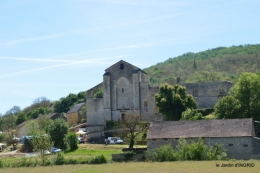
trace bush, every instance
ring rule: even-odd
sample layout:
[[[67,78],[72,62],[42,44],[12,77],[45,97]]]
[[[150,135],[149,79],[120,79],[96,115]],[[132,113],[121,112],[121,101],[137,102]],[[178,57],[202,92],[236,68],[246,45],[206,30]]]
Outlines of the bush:
[[[76,159],[72,158],[70,158],[66,160],[66,164],[79,164],[80,162]]]
[[[179,139],[175,152],[172,148],[170,144],[167,144],[160,147],[154,150],[154,152],[146,153],[146,156],[148,160],[156,161],[160,161],[160,162],[165,161],[169,161],[182,160],[180,161],[189,160],[225,160],[227,159],[227,155],[225,150],[223,150],[221,145],[217,144],[213,147],[208,148],[204,143],[204,142],[201,138],[196,142],[193,140],[188,141],[183,138]]]
[[[4,162],[3,164],[2,160],[0,160],[0,168],[3,168],[4,166]]]
[[[152,156],[155,160],[160,162],[169,161],[173,161],[177,160],[177,156],[173,149],[172,148],[170,144],[165,144],[167,145],[164,145],[159,148],[155,149],[154,154],[154,156]]]
[[[64,156],[62,153],[58,152],[55,159],[54,160],[54,164],[57,165],[62,165],[66,163]]]
[[[107,161],[103,154],[98,156],[97,156],[92,159],[89,163],[92,164],[98,164],[107,163]]]
[[[124,152],[124,155],[125,161],[129,161],[131,158],[131,157],[135,155],[136,153],[132,151],[126,151],[128,152]]]
[[[18,167],[28,167],[32,165],[31,159],[31,157],[28,161],[27,158],[23,157],[19,163],[18,161],[18,165],[17,163]]]
[[[226,160],[227,158],[226,150],[224,150],[222,149],[222,145],[218,144],[217,143],[214,147],[212,146],[210,147],[208,152],[207,154],[208,160]]]
[[[66,141],[68,144],[70,148],[70,150],[76,150],[78,147],[78,141],[77,136],[75,132],[69,132],[66,136]]]

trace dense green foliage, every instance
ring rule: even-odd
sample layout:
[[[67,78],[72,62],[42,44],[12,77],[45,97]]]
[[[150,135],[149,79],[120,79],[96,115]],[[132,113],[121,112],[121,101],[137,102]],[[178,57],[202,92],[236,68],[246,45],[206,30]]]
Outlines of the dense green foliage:
[[[50,113],[53,111],[49,108],[44,107],[40,107],[38,108],[37,108],[27,113],[28,120],[29,119],[34,119],[39,117],[39,115],[45,115]]]
[[[189,52],[177,57],[171,58],[161,63],[155,65],[143,70],[148,73],[151,83],[162,84],[166,82],[170,84],[176,83],[176,78],[181,76],[181,82],[193,82],[216,81],[222,81],[226,80],[235,82],[239,75],[243,72],[260,72],[260,45],[241,45],[239,46],[233,46],[228,48],[224,47],[220,47],[196,53]]]
[[[100,164],[107,163],[107,161],[103,154],[96,156],[88,163],[93,164]]]
[[[74,150],[78,148],[78,141],[77,136],[75,132],[69,132],[66,136],[66,142],[68,143],[70,150]]]
[[[98,88],[94,93],[94,98],[103,98],[103,88]]]
[[[192,110],[190,108],[186,109],[183,113],[182,111],[182,116],[181,120],[197,120],[206,119],[202,116],[203,115],[195,110]]]
[[[214,107],[214,114],[220,119],[224,119],[239,118],[241,105],[240,104],[239,100],[238,100],[232,96],[225,96],[227,97],[220,98]]]
[[[155,96],[156,104],[159,108],[159,112],[165,115],[165,120],[180,120],[182,112],[186,110],[187,108],[194,109],[198,106],[197,105],[196,102],[192,96],[193,95],[188,94],[185,87],[180,85],[176,85],[172,86],[167,84],[162,84],[164,85],[160,86],[159,91]]]
[[[77,93],[79,94],[74,94],[70,93],[68,96],[64,98],[65,97],[60,98],[59,101],[55,101],[54,104],[54,112],[65,113],[67,113],[72,107],[73,106],[76,104],[81,103],[85,103],[86,101],[86,94],[83,90],[82,92]]]
[[[148,159],[150,159],[154,161],[161,161],[159,162],[166,161],[171,161],[182,160],[180,161],[189,160],[223,160],[227,159],[226,151],[222,149],[221,145],[217,144],[214,146],[208,147],[201,138],[196,142],[193,140],[186,140],[182,138],[178,140],[178,143],[175,150],[174,150],[170,144],[167,144],[155,149],[154,152],[148,153],[147,154]]]
[[[66,136],[68,132],[68,126],[67,122],[63,119],[61,118],[57,118],[59,119],[54,120],[52,124],[49,125],[47,129],[48,133],[51,137],[51,139],[54,144],[54,146],[59,148],[64,149],[65,145],[64,141]]]
[[[30,141],[33,147],[34,151],[35,152],[36,152],[42,163],[42,165],[46,165],[46,161],[48,157],[48,156],[49,155],[45,154],[45,150],[46,150],[50,151],[51,145],[52,147],[52,143],[50,137],[47,135],[41,135],[43,136],[38,136],[34,138],[33,137]]]
[[[260,120],[260,89],[259,91],[260,85],[260,76],[254,73],[242,73],[239,78],[236,84],[231,88],[229,92],[230,96],[227,96],[219,100],[214,107],[215,113],[218,117],[219,118],[253,118],[257,120]]]

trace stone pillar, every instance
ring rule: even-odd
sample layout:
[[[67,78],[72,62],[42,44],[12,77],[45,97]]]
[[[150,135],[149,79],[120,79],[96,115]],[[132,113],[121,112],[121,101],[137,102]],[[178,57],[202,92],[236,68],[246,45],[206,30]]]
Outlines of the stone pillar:
[[[104,116],[105,120],[110,120],[112,119],[111,114],[111,92],[110,79],[110,75],[111,74],[108,73],[104,74],[103,79],[103,91],[104,107]]]
[[[132,109],[135,110],[139,110],[140,108],[140,94],[139,90],[140,92],[139,87],[140,87],[139,84],[139,74],[137,70],[134,70],[132,75],[133,81],[132,79],[133,83],[133,99],[132,104],[133,102],[132,106],[133,104]]]

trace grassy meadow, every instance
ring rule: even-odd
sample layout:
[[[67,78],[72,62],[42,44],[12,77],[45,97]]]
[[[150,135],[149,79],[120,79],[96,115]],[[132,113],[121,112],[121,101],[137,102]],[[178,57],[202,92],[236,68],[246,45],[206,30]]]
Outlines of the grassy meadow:
[[[146,172],[153,173],[166,173],[171,172],[194,173],[199,173],[203,172],[208,173],[226,173],[230,172],[241,173],[253,173],[260,172],[260,161],[186,161],[182,162],[179,161],[175,162],[138,162],[118,163],[112,162],[114,163],[109,163],[97,165],[91,165],[87,164],[81,165],[73,165],[51,166],[46,166],[15,168],[8,168],[0,169],[0,173],[11,173],[15,172],[24,173],[22,172],[29,173],[72,173],[84,173],[88,172],[93,173],[120,173],[124,172],[135,173],[142,173]],[[227,164],[232,163],[230,164],[243,163],[253,163],[256,165],[253,167],[216,167],[217,163],[221,165],[223,163]]]
[[[208,172],[221,173],[230,172],[243,173],[260,172],[260,161],[253,160],[245,161],[241,160],[223,161],[187,161],[165,162],[125,162],[119,163],[111,161],[111,155],[117,153],[122,153],[122,148],[128,147],[125,145],[109,145],[105,146],[104,144],[80,144],[78,149],[74,151],[68,152],[64,152],[64,156],[67,158],[81,158],[88,159],[103,154],[109,162],[105,164],[88,164],[66,165],[56,166],[58,165],[48,166],[25,167],[15,168],[0,168],[0,173],[11,173],[15,172],[24,173],[22,172],[29,173],[82,173],[88,172],[93,173],[108,173],[106,172],[119,173],[125,172],[142,173],[146,172],[153,173],[163,173],[174,172],[195,173]],[[16,162],[23,157],[17,157],[15,158],[0,158],[4,162]],[[236,163],[250,163],[252,167],[235,167]],[[234,167],[221,167],[222,164],[233,165]],[[50,155],[49,159],[55,158],[55,155]],[[145,147],[143,146],[134,146],[137,147]],[[37,159],[37,157],[33,157],[35,158],[30,159]],[[218,163],[219,167],[216,166]]]

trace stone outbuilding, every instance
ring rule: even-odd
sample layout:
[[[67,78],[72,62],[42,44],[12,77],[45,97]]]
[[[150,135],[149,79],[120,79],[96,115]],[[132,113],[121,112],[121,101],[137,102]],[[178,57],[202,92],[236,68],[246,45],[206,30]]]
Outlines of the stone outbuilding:
[[[85,111],[81,111],[85,105],[85,103],[81,103],[74,105],[67,113],[67,122],[69,126],[71,126],[75,124],[81,123],[81,120],[84,119],[86,120],[86,113]]]
[[[182,138],[189,139],[198,140],[198,138],[202,138],[207,146],[213,146],[218,143],[223,145],[223,148],[227,150],[227,154],[229,158],[242,159],[260,159],[260,139],[255,136],[255,131],[252,117],[247,119],[232,119],[210,120],[184,121],[176,121],[154,122],[150,124],[149,130],[147,136],[147,147],[148,151],[152,151],[157,148],[165,144],[171,144],[173,148],[175,148],[179,139]]]

